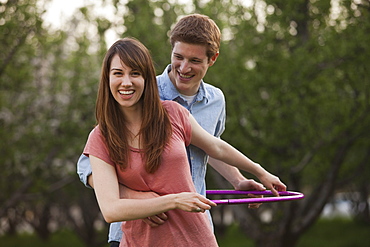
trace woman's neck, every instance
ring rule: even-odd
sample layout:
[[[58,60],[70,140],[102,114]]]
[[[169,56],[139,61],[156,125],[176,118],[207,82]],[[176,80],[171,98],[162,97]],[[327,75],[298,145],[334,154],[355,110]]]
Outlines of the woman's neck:
[[[142,116],[141,111],[136,110],[134,111],[129,111],[129,110],[124,112],[126,124],[126,126],[129,132],[127,136],[127,139],[130,146],[136,148],[141,148],[140,139],[140,132],[142,124]]]

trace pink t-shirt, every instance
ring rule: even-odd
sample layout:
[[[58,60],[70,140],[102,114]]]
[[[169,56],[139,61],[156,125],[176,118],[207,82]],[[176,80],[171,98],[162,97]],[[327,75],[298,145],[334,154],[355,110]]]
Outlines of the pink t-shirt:
[[[188,118],[190,113],[177,103],[172,101],[162,101],[163,105],[169,114],[172,126],[173,133],[170,142],[162,155],[162,163],[158,170],[153,174],[148,174],[145,170],[141,155],[138,149],[132,148],[130,154],[131,162],[125,170],[123,171],[111,161],[104,140],[98,126],[91,132],[89,138],[85,147],[84,154],[96,156],[111,165],[115,166],[119,182],[134,190],[143,191],[153,191],[160,195],[184,192],[195,192],[195,188],[192,181],[186,151],[186,146],[190,144],[191,134],[191,126]],[[185,246],[218,246],[215,237],[211,228],[207,214],[203,213],[192,213],[179,210],[172,210],[167,212],[168,220],[163,225],[153,228],[148,225],[141,220],[126,221],[122,226],[128,246],[157,246],[163,247],[174,246],[178,247]]]

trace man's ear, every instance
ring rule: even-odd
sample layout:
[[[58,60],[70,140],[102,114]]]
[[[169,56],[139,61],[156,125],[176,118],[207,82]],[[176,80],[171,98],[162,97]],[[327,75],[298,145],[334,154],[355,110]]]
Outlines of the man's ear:
[[[216,61],[219,55],[219,52],[218,52],[210,58],[209,66],[212,66]]]

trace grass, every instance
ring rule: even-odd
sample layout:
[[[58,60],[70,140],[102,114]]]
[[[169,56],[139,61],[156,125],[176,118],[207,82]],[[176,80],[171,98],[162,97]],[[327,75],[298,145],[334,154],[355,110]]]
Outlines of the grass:
[[[343,219],[335,219],[327,220],[321,219],[309,230],[301,237],[296,247],[350,247],[365,247],[369,246],[368,242],[368,238],[370,235],[370,226]],[[63,247],[67,246],[80,247],[84,247],[84,245],[80,239],[72,232],[68,231],[60,231],[52,235],[52,236],[48,242],[44,242],[34,235],[25,234],[14,236],[1,236],[0,239],[1,246],[14,247],[22,246],[35,247]],[[222,237],[218,237],[218,242],[221,247],[254,247],[253,242],[244,235],[236,225],[232,225]],[[106,233],[100,236],[105,237]]]
[[[76,235],[69,231],[59,231],[51,236],[47,242],[43,241],[39,238],[33,234],[23,234],[12,236],[4,236],[0,237],[1,246],[12,247],[26,246],[29,247],[64,247],[68,246],[79,247],[84,247],[83,243]]]
[[[224,236],[220,237],[217,237],[217,240],[220,247],[242,247],[240,246],[247,247],[252,247],[254,246],[253,242],[249,239],[242,233],[237,225],[238,224],[232,224],[227,230]]]
[[[297,246],[298,247],[327,246],[328,247],[365,247],[369,246],[370,226],[365,224],[357,223],[347,219],[337,219],[331,220],[325,219],[321,219],[310,229],[305,234],[300,240]]]
[[[302,236],[296,246],[297,247],[369,247],[370,226],[368,225],[357,223],[351,220],[345,219],[322,219],[314,223],[316,224]],[[224,236],[218,238],[219,247],[255,247],[254,243],[243,234],[237,226],[235,224],[229,228]]]

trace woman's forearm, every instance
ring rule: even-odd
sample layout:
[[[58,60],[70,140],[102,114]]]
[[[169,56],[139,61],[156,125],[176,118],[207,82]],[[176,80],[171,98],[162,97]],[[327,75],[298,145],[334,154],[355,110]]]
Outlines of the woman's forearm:
[[[183,193],[170,194],[150,199],[118,199],[111,203],[99,200],[99,195],[97,195],[98,200],[103,216],[108,223],[113,222],[141,219],[169,211],[173,209],[178,209],[189,212],[202,213],[214,206],[218,206],[215,203],[204,197],[194,192],[181,192]]]
[[[149,199],[120,199],[115,201],[104,206],[104,203],[100,203],[102,213],[104,218],[108,223],[141,219],[162,213],[171,210],[175,208],[173,197],[175,195],[168,195]]]

